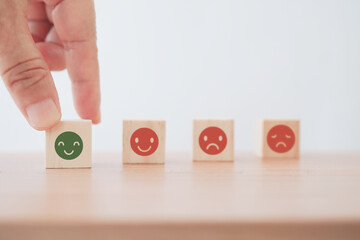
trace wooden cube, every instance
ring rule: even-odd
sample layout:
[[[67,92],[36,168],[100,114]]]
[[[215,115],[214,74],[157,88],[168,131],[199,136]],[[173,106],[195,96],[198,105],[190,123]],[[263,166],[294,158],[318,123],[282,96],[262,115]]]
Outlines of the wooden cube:
[[[123,120],[123,163],[149,163],[160,164],[165,162],[165,121],[156,121],[134,120]]]
[[[193,120],[193,161],[234,161],[234,120]]]
[[[300,124],[299,120],[277,120],[257,119],[256,128],[256,153],[259,157],[268,158],[299,158],[299,132]]]
[[[90,120],[81,120],[79,121],[62,121],[52,128],[46,131],[46,168],[90,168],[92,161],[92,124]]]

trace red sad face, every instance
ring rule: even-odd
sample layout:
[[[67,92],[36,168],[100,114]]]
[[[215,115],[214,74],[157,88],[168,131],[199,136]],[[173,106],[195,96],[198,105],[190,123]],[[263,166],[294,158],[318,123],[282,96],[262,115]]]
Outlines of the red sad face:
[[[132,135],[130,140],[130,144],[133,151],[137,154],[141,156],[148,156],[154,153],[158,147],[159,142],[157,134],[151,129],[149,128],[138,128]]]
[[[217,127],[208,127],[201,132],[199,139],[199,144],[202,150],[206,153],[211,155],[215,155],[221,153],[225,148],[227,143],[227,139],[226,135],[223,130]]]
[[[292,129],[289,127],[285,125],[276,125],[268,132],[267,139],[268,146],[275,152],[280,153],[284,153],[289,151],[294,146],[295,142],[295,135]]]

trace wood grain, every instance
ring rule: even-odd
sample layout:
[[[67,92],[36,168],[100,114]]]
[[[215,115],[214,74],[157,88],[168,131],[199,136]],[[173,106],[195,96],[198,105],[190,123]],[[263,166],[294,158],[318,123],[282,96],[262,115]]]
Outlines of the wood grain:
[[[265,239],[360,239],[360,153],[304,153],[299,160],[282,159],[262,160],[250,154],[237,154],[234,162],[192,162],[192,154],[182,153],[167,154],[165,165],[122,165],[121,154],[94,154],[92,169],[44,169],[44,154],[27,154],[0,154],[0,239],[98,239],[105,236],[109,239],[170,239]]]
[[[230,119],[193,119],[193,159],[195,161],[234,161],[234,120]],[[225,135],[227,138],[227,143],[225,149],[221,152],[217,154],[211,155],[204,152],[201,148],[199,144],[199,138],[202,132],[209,127],[217,127],[224,131]]]
[[[136,164],[140,163],[143,164],[147,163],[154,164],[163,164],[165,160],[165,145],[166,139],[165,141],[166,131],[166,122],[163,120],[123,120],[123,151],[122,158],[124,164]],[[131,147],[130,140],[131,142],[131,137],[135,131],[140,128],[148,128],[154,131],[158,137],[159,144],[155,152],[150,155],[146,156],[141,156],[134,152]]]
[[[255,133],[256,139],[256,152],[257,156],[264,158],[299,158],[300,150],[300,120],[285,120],[263,119],[257,119],[256,122],[256,135]],[[272,128],[277,125],[284,125],[292,129],[294,133],[295,137],[295,142],[293,147],[287,152],[282,153],[278,153],[272,150],[269,146],[267,142],[267,135]]]
[[[45,153],[46,159],[46,168],[91,168],[92,160],[92,125],[91,120],[77,120],[75,121],[61,121],[55,126],[49,130],[46,131],[46,149]],[[74,132],[79,135],[82,140],[83,144],[83,148],[81,154],[76,159],[70,160],[66,160],[59,156],[56,152],[54,146],[56,140],[58,136],[62,133],[68,131]]]

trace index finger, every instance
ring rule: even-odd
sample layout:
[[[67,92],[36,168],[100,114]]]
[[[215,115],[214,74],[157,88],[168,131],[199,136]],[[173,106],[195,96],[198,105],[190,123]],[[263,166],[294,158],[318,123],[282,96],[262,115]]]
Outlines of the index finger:
[[[75,107],[81,118],[90,119],[95,123],[100,123],[100,96],[99,69],[97,55],[96,32],[94,1],[90,0],[78,0],[74,1],[58,0],[43,0],[46,4],[50,5],[51,10],[51,17],[55,27],[56,31],[64,46],[64,51],[67,69],[72,82],[74,101]]]

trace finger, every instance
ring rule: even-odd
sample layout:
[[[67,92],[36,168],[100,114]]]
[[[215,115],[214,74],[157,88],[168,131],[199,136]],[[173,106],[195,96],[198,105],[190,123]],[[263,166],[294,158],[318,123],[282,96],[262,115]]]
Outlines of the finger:
[[[54,27],[52,27],[47,35],[45,39],[45,42],[38,43],[36,44],[38,48],[42,54],[45,60],[49,67],[51,71],[57,71],[62,70],[66,68],[65,58],[64,53],[64,49],[62,43],[57,34]]]
[[[32,35],[35,42],[45,41],[45,39],[47,36],[52,26],[49,22],[45,21],[29,21],[28,24],[29,29],[31,34]]]
[[[94,124],[100,122],[100,95],[99,70],[97,56],[95,21],[94,2],[90,0],[62,1],[44,0],[48,4],[53,4],[52,17],[53,23],[60,38],[64,45],[66,66],[72,81],[74,100],[76,109],[81,118],[92,119]]]
[[[27,16],[28,20],[41,21],[43,21],[48,20],[47,15],[45,9],[45,4],[42,2],[29,2],[27,10]]]
[[[47,18],[52,24],[53,22],[52,12],[54,9],[55,5],[47,5],[45,6],[45,10],[47,17]]]
[[[19,0],[2,0],[0,3],[0,27],[1,31],[0,38],[0,70],[3,80],[15,102],[31,126],[39,130],[47,129],[55,125],[61,119],[60,107],[57,93],[49,70],[47,65],[44,61],[41,54],[36,47],[29,30],[26,17],[27,1]]]
[[[57,71],[64,70],[66,67],[63,47],[59,45],[54,43],[44,42],[40,42],[36,44],[37,47],[41,53],[50,70],[53,71]]]
[[[58,35],[54,26],[52,26],[52,27],[48,33],[45,40],[47,42],[55,43],[63,47],[63,44],[61,40]]]

